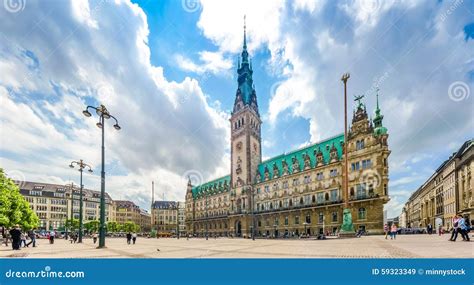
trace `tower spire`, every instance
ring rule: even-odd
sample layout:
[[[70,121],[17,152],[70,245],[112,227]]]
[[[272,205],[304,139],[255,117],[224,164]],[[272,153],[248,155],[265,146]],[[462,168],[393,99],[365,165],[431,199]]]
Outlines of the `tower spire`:
[[[244,15],[244,36],[243,49],[245,50],[247,49],[246,38],[246,15]]]

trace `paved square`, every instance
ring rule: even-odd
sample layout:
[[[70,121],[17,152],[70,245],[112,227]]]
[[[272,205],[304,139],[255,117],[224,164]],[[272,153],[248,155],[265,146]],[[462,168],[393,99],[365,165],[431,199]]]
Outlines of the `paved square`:
[[[61,239],[50,245],[47,240],[39,240],[37,248],[23,248],[19,251],[14,251],[2,245],[0,249],[0,257],[56,258],[196,258],[473,258],[473,242],[464,242],[459,238],[457,242],[447,242],[449,236],[427,235],[399,235],[396,240],[385,240],[383,236],[365,236],[360,238],[344,239],[329,238],[328,240],[274,240],[258,239],[254,241],[247,239],[228,238],[190,239],[183,238],[179,239],[165,238],[156,239],[138,238],[136,245],[127,245],[125,238],[108,238],[106,242],[107,248],[97,250],[91,239],[84,239],[84,244],[71,244],[67,241]]]

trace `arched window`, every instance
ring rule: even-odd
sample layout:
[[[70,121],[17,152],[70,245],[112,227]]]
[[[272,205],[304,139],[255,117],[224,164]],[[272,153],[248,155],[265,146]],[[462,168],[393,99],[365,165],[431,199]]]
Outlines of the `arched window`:
[[[303,202],[303,197],[301,197],[300,200],[300,205],[303,205],[304,201]]]
[[[292,199],[290,199],[289,202],[289,206],[291,207],[293,203],[292,204]]]
[[[327,193],[325,193],[325,200],[328,201],[329,199],[329,194]]]
[[[312,195],[312,203],[315,203],[316,201],[315,195]]]
[[[366,219],[366,209],[364,208],[359,208],[358,213],[358,219]]]
[[[279,208],[282,208],[282,201],[280,199],[279,204]]]

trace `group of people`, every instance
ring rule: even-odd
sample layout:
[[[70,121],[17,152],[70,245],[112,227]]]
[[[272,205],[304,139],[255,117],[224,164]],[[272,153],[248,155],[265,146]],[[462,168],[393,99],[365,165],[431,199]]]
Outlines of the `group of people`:
[[[32,244],[32,247],[36,247],[36,235],[33,229],[32,229],[28,231],[22,231],[22,230],[19,225],[16,225],[10,229],[7,235],[7,229],[4,227],[2,227],[2,232],[1,232],[5,245],[8,246],[8,239],[10,236],[12,243],[12,249],[15,250],[20,250],[22,246],[23,247],[28,247]],[[29,242],[26,241],[29,240]]]
[[[470,241],[469,235],[468,234],[470,230],[470,226],[467,222],[465,218],[463,218],[460,214],[453,217],[452,222],[453,228],[451,236],[452,237],[448,240],[455,242],[458,236],[458,234],[461,234],[463,241]]]
[[[398,229],[394,222],[389,228],[389,226],[388,224],[384,224],[384,229],[385,239],[387,239],[388,235],[390,235],[390,239],[396,239],[396,237],[398,230]]]
[[[133,243],[134,244],[136,243],[137,235],[138,234],[134,233],[133,234],[130,232],[129,232],[126,234],[127,244],[131,244],[132,241]]]

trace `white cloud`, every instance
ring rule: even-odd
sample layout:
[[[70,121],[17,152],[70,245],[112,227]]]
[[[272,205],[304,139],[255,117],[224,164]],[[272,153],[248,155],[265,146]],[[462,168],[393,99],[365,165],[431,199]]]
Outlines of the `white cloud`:
[[[147,43],[149,34],[146,16],[138,6],[127,1],[63,2],[52,5],[30,1],[21,13],[11,14],[0,8],[2,45],[0,52],[0,73],[9,75],[0,77],[1,123],[1,166],[7,169],[23,172],[28,180],[48,180],[61,183],[78,178],[67,166],[71,160],[83,159],[99,169],[100,163],[100,131],[95,125],[97,118],[85,118],[81,113],[86,104],[104,103],[123,127],[118,133],[109,124],[106,129],[106,190],[115,198],[138,199],[142,207],[149,207],[150,180],[155,180],[157,192],[167,189],[167,198],[183,200],[187,181],[182,175],[189,169],[199,169],[205,179],[228,170],[228,123],[226,113],[213,107],[220,105],[209,101],[196,80],[188,78],[181,82],[168,81],[163,75],[163,69],[150,64],[150,51]],[[213,69],[225,67],[223,58],[204,52],[202,56]],[[86,187],[100,188],[99,172],[85,177]],[[33,66],[34,58],[38,61],[37,66]]]

